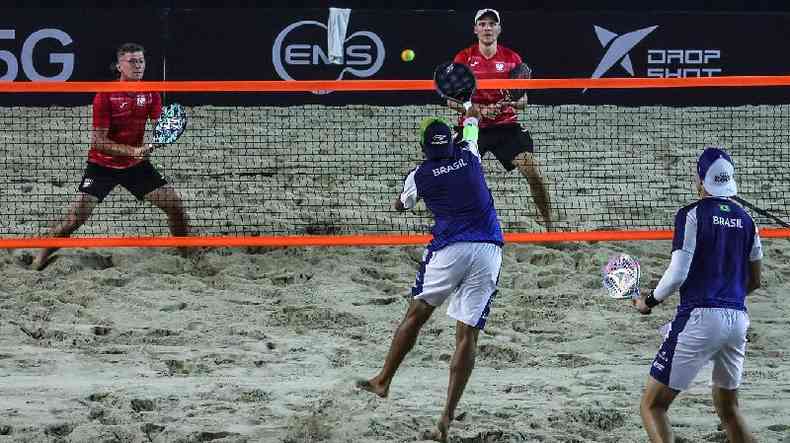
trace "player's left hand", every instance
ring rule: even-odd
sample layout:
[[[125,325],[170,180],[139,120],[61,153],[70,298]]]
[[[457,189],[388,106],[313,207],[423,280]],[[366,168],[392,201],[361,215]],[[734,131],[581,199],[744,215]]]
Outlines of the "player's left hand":
[[[501,112],[501,103],[496,103],[492,104],[481,104],[477,106],[483,118],[491,119],[495,119]]]
[[[145,146],[136,147],[132,149],[132,157],[139,159],[146,159],[150,154],[154,147],[150,144],[143,145]]]
[[[641,314],[646,315],[650,314],[653,310],[647,306],[645,302],[646,296],[640,296],[640,297],[633,299],[632,303],[634,306]]]

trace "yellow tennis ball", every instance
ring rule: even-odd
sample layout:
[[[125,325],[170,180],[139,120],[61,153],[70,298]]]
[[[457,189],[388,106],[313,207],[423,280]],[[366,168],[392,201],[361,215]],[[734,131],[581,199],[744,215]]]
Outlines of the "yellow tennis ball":
[[[409,49],[404,49],[401,53],[401,58],[404,62],[408,62],[412,61],[415,57],[415,54],[413,50]]]

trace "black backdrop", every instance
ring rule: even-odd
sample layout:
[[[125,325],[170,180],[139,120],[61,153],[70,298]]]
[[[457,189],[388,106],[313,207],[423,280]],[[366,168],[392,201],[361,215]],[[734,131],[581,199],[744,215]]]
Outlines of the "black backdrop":
[[[342,66],[325,64],[327,9],[225,8],[106,8],[7,8],[0,11],[5,19],[1,29],[13,29],[16,38],[0,40],[0,49],[18,61],[17,81],[29,81],[23,58],[30,57],[36,72],[53,77],[63,68],[52,56],[73,54],[73,71],[68,80],[111,80],[109,65],[114,59],[114,48],[124,41],[136,41],[147,47],[148,80],[224,80],[337,79],[342,74],[343,79],[428,79],[435,65],[450,58],[460,49],[472,43],[473,10],[353,9],[345,49],[347,60]],[[519,51],[539,78],[590,78],[600,65],[601,77],[640,77],[660,75],[777,75],[790,73],[790,58],[783,55],[790,39],[790,15],[785,13],[685,12],[563,11],[551,10],[502,11],[502,44]],[[540,91],[532,95],[534,102],[550,104],[571,103],[636,105],[649,104],[688,105],[765,103],[788,103],[786,88],[730,88],[726,89],[697,88],[665,90],[574,90]],[[417,103],[434,100],[431,94],[266,94],[191,94],[178,97],[188,103],[267,104],[312,103],[336,104],[354,102],[393,104]],[[86,97],[62,94],[56,96],[14,95],[3,102],[10,104],[63,104],[86,103]],[[50,28],[68,34],[72,43],[65,45],[52,38],[43,39],[25,53],[25,43],[33,34]],[[403,62],[398,55],[406,47],[418,54],[413,62]],[[0,76],[8,70],[0,56]],[[179,1],[159,2],[179,6]]]

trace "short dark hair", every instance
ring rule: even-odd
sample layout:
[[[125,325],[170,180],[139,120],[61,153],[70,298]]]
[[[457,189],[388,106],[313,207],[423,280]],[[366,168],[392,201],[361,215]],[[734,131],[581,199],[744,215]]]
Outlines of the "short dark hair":
[[[128,42],[123,44],[117,48],[116,52],[116,56],[119,60],[123,54],[137,52],[145,52],[145,48],[141,45],[136,43],[132,43]]]
[[[112,62],[109,67],[111,73],[117,77],[121,74],[118,71],[117,63],[123,55],[123,54],[137,52],[141,52],[145,53],[145,49],[142,45],[135,43],[128,42],[119,46],[116,50],[116,61]]]

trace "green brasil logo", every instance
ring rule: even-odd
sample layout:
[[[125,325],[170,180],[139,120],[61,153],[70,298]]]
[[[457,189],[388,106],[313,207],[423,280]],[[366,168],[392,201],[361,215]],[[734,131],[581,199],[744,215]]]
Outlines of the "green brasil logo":
[[[724,204],[720,204],[719,207],[721,211],[726,212],[730,212],[730,207],[728,205]]]

